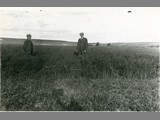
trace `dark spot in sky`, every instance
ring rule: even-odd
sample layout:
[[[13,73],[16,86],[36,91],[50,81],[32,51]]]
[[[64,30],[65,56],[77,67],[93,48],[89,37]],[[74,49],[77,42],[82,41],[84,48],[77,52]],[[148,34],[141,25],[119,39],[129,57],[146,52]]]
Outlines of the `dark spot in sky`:
[[[29,11],[26,11],[26,13],[29,13]]]
[[[128,11],[128,13],[131,13],[131,11]]]
[[[43,11],[41,10],[40,10],[41,12]]]

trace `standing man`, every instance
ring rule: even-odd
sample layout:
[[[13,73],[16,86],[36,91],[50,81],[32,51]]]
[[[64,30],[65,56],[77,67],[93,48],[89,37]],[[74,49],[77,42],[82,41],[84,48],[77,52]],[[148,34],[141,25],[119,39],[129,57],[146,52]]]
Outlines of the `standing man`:
[[[88,41],[87,38],[84,37],[84,33],[82,32],[79,34],[81,38],[78,39],[77,47],[77,51],[76,55],[82,54],[87,52],[88,45]]]
[[[26,38],[27,36],[27,38],[24,43],[23,48],[24,52],[28,55],[32,55],[33,53],[33,44],[31,40],[31,36],[32,38],[31,34],[27,34]]]

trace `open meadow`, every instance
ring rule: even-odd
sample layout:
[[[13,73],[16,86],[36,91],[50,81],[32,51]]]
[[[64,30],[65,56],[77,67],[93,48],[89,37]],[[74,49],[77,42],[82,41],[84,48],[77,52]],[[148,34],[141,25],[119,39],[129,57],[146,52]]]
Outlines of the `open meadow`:
[[[3,110],[8,111],[118,111],[159,111],[159,97],[158,93],[159,73],[159,48],[154,46],[140,47],[142,46],[132,46],[126,43],[125,45],[121,45],[101,46],[89,46],[88,53],[76,57],[73,53],[76,47],[74,46],[52,46],[38,45],[34,46],[34,56],[29,56],[25,55],[22,50],[22,45],[10,44],[2,44],[1,49],[1,98]]]

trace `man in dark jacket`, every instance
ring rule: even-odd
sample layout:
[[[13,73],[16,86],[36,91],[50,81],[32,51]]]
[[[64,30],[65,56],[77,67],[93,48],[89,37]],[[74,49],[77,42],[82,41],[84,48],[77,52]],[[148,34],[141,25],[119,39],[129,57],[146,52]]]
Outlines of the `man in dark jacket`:
[[[33,44],[31,40],[31,36],[32,38],[31,34],[27,34],[26,38],[27,36],[27,38],[24,43],[23,48],[24,52],[28,55],[32,55],[33,53]]]
[[[82,32],[79,34],[81,38],[78,39],[77,48],[77,52],[75,54],[77,55],[82,54],[87,52],[88,45],[88,41],[87,38],[84,37],[84,33]]]

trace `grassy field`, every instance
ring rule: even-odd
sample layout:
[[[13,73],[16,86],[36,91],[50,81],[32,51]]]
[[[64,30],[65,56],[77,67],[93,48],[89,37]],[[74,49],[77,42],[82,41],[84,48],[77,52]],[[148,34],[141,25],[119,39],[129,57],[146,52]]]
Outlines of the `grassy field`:
[[[158,48],[150,48],[123,46],[103,46],[94,47],[96,46],[89,47],[88,53],[82,56],[75,57],[73,53],[75,46],[70,47],[64,46],[59,47],[53,46],[34,46],[35,56],[27,56],[23,53],[21,45],[2,45],[2,55],[1,59],[2,63],[1,81],[2,99],[2,110],[11,111],[118,111],[116,110],[125,111],[159,111],[158,81],[159,79],[159,53]]]

